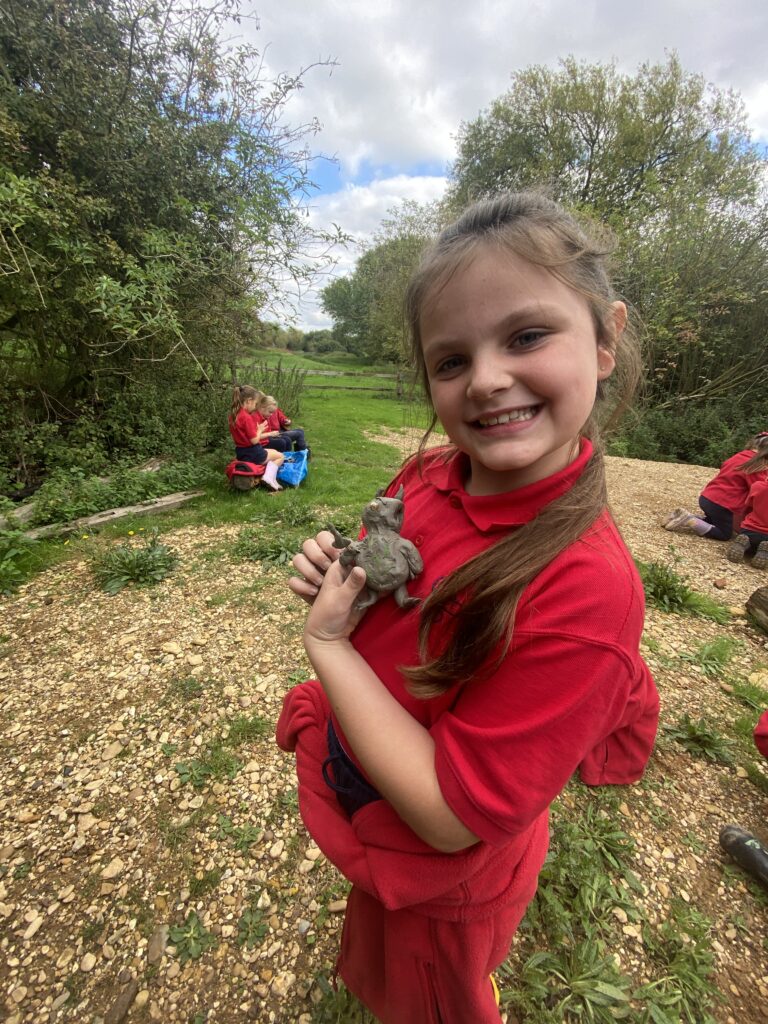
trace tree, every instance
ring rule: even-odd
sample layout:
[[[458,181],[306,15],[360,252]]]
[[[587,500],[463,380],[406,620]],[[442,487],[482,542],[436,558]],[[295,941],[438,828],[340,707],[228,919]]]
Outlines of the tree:
[[[70,419],[109,404],[110,395],[164,374],[207,375],[236,360],[238,348],[255,334],[260,316],[288,273],[302,278],[312,271],[301,258],[312,237],[302,205],[312,185],[307,172],[308,142],[317,124],[290,126],[284,122],[284,104],[301,83],[304,72],[265,79],[257,50],[223,41],[239,17],[239,0],[141,2],[125,0],[1,0],[0,93],[0,357],[8,382],[8,406],[24,413],[24,423],[0,423],[0,436],[13,437],[15,449],[35,435],[40,418]]]
[[[708,86],[702,76],[685,73],[674,53],[661,65],[642,64],[634,76],[620,75],[614,65],[587,64],[570,57],[561,62],[559,71],[537,65],[513,74],[511,88],[473,121],[461,124],[458,140],[459,154],[452,169],[451,198],[454,205],[502,190],[546,186],[555,198],[571,205],[588,207],[615,223],[632,212],[646,216],[664,208],[670,197],[682,193],[723,208],[724,204],[752,202],[758,194],[763,161],[750,140],[743,103],[736,94]]]
[[[403,201],[398,207],[393,208],[361,255],[351,276],[334,280],[322,292],[323,309],[334,318],[334,336],[349,350],[366,356],[374,361],[401,362],[406,358],[407,332],[403,314],[403,302],[408,282],[428,239],[437,231],[441,213],[437,204],[420,205],[411,201]]]

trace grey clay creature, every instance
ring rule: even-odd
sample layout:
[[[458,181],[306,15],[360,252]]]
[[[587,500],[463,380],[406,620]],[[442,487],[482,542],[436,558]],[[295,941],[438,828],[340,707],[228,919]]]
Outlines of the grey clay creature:
[[[356,610],[362,610],[372,605],[381,597],[391,592],[399,608],[409,608],[419,604],[419,599],[408,596],[406,584],[422,572],[423,562],[417,549],[410,541],[400,536],[404,515],[403,489],[402,485],[394,498],[383,497],[381,492],[363,509],[362,520],[367,535],[361,540],[354,541],[341,535],[331,524],[329,528],[334,536],[334,547],[341,549],[340,562],[345,567],[359,566],[366,571],[366,585],[355,604]]]

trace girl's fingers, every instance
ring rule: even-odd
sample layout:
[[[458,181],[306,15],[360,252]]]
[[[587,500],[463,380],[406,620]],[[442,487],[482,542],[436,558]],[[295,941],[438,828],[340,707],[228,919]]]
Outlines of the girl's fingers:
[[[302,553],[293,556],[292,563],[294,567],[304,578],[309,583],[318,587],[322,584],[324,576],[324,570],[320,569],[315,562]]]
[[[289,588],[298,596],[311,605],[319,592],[319,586],[313,584],[304,579],[296,577],[291,577],[288,581]]]

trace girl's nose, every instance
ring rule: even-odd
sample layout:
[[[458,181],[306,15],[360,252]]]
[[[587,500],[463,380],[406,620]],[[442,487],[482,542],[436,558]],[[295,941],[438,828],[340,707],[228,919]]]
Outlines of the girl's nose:
[[[483,398],[496,392],[509,388],[512,382],[512,376],[507,360],[498,359],[491,355],[477,355],[473,360],[471,373],[467,390],[468,398]]]

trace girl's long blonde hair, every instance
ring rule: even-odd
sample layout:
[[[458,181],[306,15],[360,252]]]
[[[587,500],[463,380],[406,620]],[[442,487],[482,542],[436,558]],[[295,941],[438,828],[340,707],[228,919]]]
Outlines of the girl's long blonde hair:
[[[598,417],[594,409],[580,433],[591,440],[595,450],[582,475],[568,492],[545,507],[534,520],[514,530],[444,578],[421,606],[419,636],[421,664],[403,669],[414,695],[426,698],[495,669],[509,650],[517,605],[524,590],[541,570],[593,525],[608,503]],[[421,317],[423,309],[480,250],[496,249],[501,260],[507,252],[545,269],[587,299],[594,323],[597,343],[614,353],[617,367],[606,387],[597,386],[598,405],[610,407],[610,416],[599,418],[611,427],[629,403],[640,375],[640,359],[636,333],[630,325],[617,337],[612,304],[616,298],[605,267],[610,248],[605,239],[595,238],[559,205],[536,193],[513,193],[475,203],[428,248],[409,285],[405,304],[413,355],[429,400],[429,381],[421,346]],[[448,640],[439,646],[432,642],[434,628],[441,620],[452,624]],[[437,421],[434,414],[419,449],[420,456]]]
[[[759,472],[768,468],[768,432],[761,432],[754,437],[749,443],[749,447],[756,449],[756,454],[739,468],[741,472],[747,474]]]

